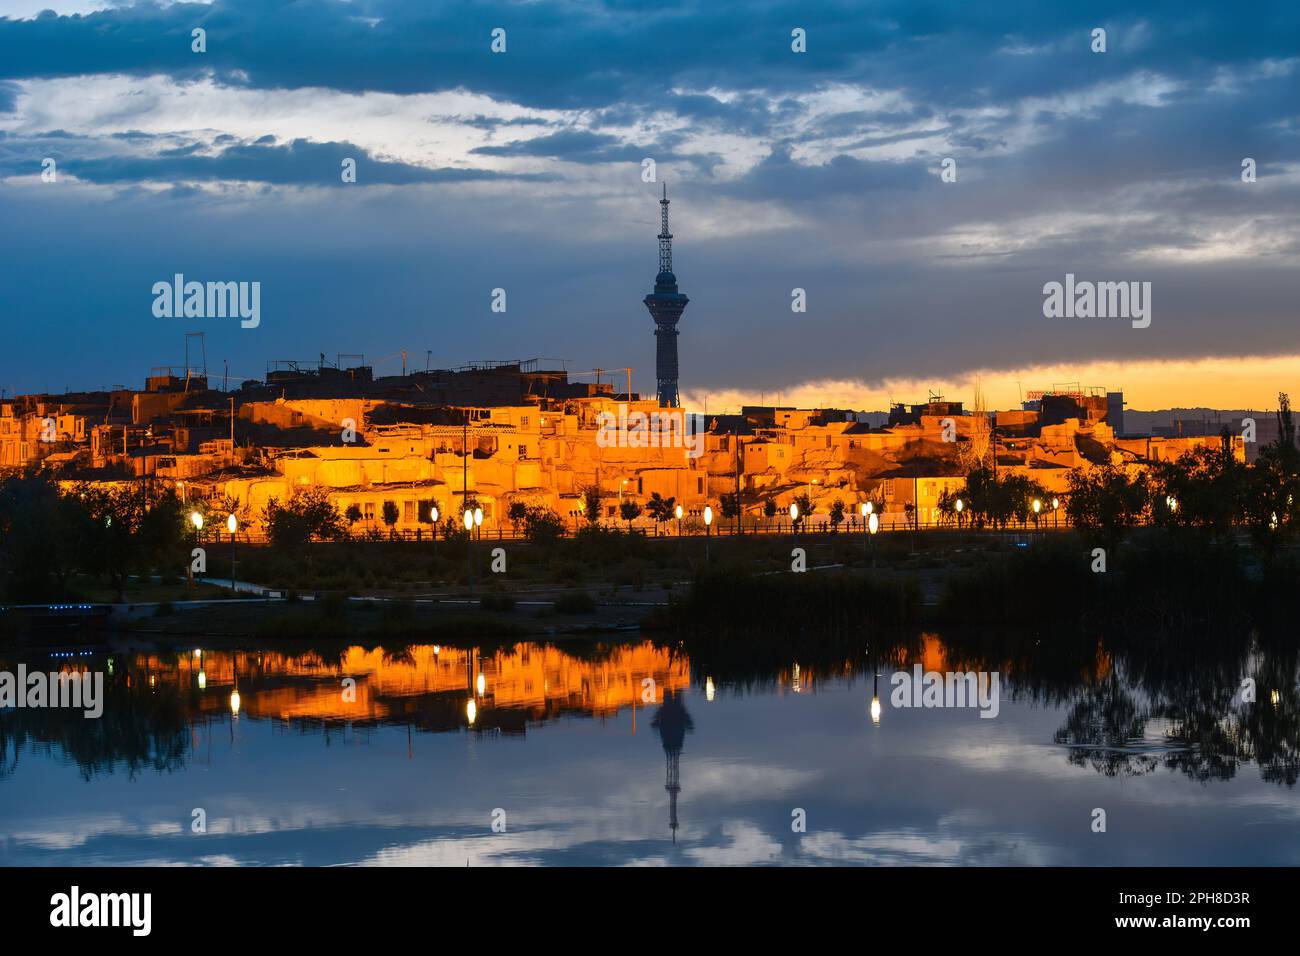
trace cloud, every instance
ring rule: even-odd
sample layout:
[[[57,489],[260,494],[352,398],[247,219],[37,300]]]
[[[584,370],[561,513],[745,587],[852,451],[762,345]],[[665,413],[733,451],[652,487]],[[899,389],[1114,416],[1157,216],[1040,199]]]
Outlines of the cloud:
[[[1153,2],[1137,18],[1120,7],[1015,9],[904,3],[695,2],[635,9],[614,0],[577,5],[308,0],[291,4],[218,0],[208,5],[126,3],[76,15],[0,21],[0,178],[0,214],[19,231],[1,241],[17,268],[0,283],[24,313],[99,340],[94,314],[129,323],[137,335],[87,355],[85,375],[134,378],[140,341],[165,352],[172,332],[135,317],[137,286],[174,270],[263,279],[277,311],[265,335],[227,342],[248,371],[311,336],[327,351],[436,347],[450,364],[506,347],[518,354],[561,354],[579,368],[634,366],[636,388],[652,390],[653,337],[640,300],[654,275],[659,183],[641,182],[641,159],[651,157],[670,186],[678,279],[692,300],[680,329],[684,388],[697,393],[792,390],[816,382],[967,381],[973,371],[1127,364],[1161,383],[1153,362],[1292,354],[1300,228],[1300,119],[1294,99],[1300,12],[1268,4],[1246,22],[1210,3]],[[1042,319],[1041,287],[1066,275],[1153,282],[1155,311],[1151,330]],[[14,387],[75,369],[34,352],[11,366]],[[482,324],[485,289],[508,287],[512,312]],[[1091,54],[1087,35],[1096,24],[1109,30],[1110,52]],[[357,188],[337,179],[345,157],[358,159]],[[190,53],[189,29],[208,30],[208,54]],[[40,160],[58,159],[60,182],[40,183]],[[790,52],[792,26],[808,30],[808,54]],[[491,54],[489,31],[507,29],[508,52]],[[1241,158],[1257,160],[1259,182],[1240,182]],[[809,311],[790,312],[791,289],[806,289]],[[956,159],[957,183],[939,180],[942,159]]]

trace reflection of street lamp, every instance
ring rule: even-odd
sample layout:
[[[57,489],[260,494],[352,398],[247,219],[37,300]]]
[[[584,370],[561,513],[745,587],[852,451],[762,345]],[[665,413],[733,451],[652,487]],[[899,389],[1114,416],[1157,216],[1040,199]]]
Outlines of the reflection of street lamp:
[[[477,677],[476,682],[476,688],[478,695],[482,696],[485,692],[486,683],[484,674],[480,672]]]
[[[233,717],[237,717],[239,714],[241,703],[241,697],[239,691],[236,689],[232,691],[229,701],[231,712]]]
[[[477,706],[475,701],[472,697],[467,701],[466,708],[466,714],[468,722],[471,726],[475,723],[477,712]]]
[[[232,597],[236,591],[235,573],[235,537],[238,526],[238,522],[235,515],[232,513],[228,516],[226,524],[230,535],[231,549],[231,585]],[[232,699],[232,705],[237,706],[237,697]]]
[[[873,695],[870,707],[870,713],[873,725],[879,726],[881,714],[881,706],[878,694],[878,684],[879,674],[877,669],[873,682]]]
[[[712,677],[706,677],[705,691],[706,695],[706,700],[713,701],[715,697],[715,686]]]

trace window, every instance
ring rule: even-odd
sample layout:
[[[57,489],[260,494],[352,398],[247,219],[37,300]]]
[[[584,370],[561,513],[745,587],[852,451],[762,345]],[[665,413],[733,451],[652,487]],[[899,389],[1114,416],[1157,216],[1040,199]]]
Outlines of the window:
[[[416,520],[416,502],[411,500],[404,501],[403,514],[403,521],[409,523],[414,523]]]
[[[374,502],[366,502],[364,505],[364,517],[368,520],[373,520],[375,516],[375,506]]]
[[[530,416],[522,416],[520,421],[521,427],[525,428],[529,427],[530,420]]]
[[[703,494],[704,490],[704,481],[703,477],[697,477],[697,494]]]
[[[518,447],[518,456],[521,460],[527,458],[527,445],[521,443]]]

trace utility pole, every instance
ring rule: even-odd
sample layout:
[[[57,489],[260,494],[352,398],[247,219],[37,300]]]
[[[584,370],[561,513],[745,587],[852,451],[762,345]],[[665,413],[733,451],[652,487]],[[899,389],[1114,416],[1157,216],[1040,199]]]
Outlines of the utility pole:
[[[741,447],[742,437],[737,431],[736,437],[735,478],[736,533],[739,537],[743,532],[743,524],[741,500],[741,470],[742,464]]]

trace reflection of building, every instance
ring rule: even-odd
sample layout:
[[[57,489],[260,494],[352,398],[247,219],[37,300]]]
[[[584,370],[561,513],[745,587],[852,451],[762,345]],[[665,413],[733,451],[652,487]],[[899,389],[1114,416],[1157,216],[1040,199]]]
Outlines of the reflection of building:
[[[571,714],[606,717],[639,703],[642,679],[648,678],[669,689],[689,686],[689,664],[648,642],[616,649],[602,660],[583,660],[553,648],[525,643],[484,655],[473,649],[424,645],[405,649],[401,655],[387,655],[382,649],[348,648],[336,658],[325,659],[316,655],[211,651],[178,657],[139,655],[128,665],[159,683],[193,690],[196,712],[210,716],[224,713],[237,675],[243,717],[308,723],[409,724],[432,732],[466,728],[466,693],[475,695],[475,729],[522,734],[529,724]],[[348,676],[356,681],[352,700],[345,699],[340,681]]]
[[[677,815],[677,799],[681,788],[679,762],[686,733],[693,730],[693,722],[677,690],[666,690],[663,703],[651,723],[658,731],[667,760],[665,788],[670,796],[670,827],[674,840],[679,825]]]

